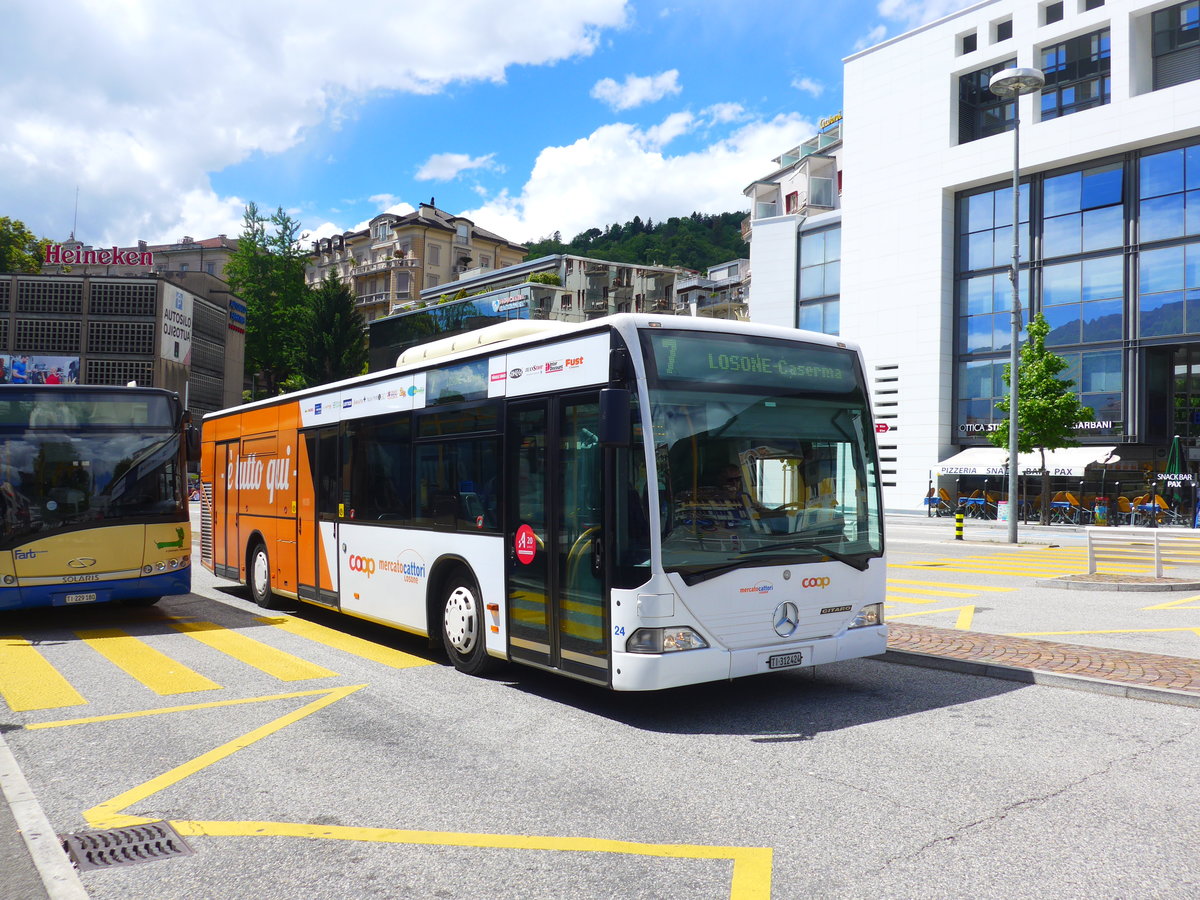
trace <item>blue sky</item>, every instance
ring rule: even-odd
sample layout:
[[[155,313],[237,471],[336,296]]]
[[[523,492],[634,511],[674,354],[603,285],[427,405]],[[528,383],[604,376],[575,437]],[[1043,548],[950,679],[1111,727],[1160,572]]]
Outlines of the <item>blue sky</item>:
[[[790,2],[534,0],[504,4],[479,0],[443,4],[366,0],[343,6],[302,2],[209,2],[202,8],[156,2],[62,2],[47,16],[42,4],[17,0],[8,13],[10,58],[0,79],[0,167],[0,214],[24,220],[38,235],[65,240],[77,215],[77,237],[96,246],[239,233],[246,202],[287,209],[313,237],[351,229],[383,210],[407,211],[428,200],[518,242],[627,220],[745,209],[744,186],[771,170],[771,159],[815,133],[818,120],[841,110],[841,61],[847,55],[966,5],[956,0],[794,0]]]

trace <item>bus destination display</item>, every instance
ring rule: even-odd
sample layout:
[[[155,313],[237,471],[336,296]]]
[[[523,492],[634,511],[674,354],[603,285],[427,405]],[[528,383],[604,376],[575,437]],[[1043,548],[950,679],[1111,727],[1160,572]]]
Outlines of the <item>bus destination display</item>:
[[[716,339],[710,334],[697,337],[680,333],[649,333],[656,373],[661,380],[706,383],[736,383],[740,385],[777,388],[782,385],[814,391],[841,392],[854,389],[856,382],[852,356],[848,351],[811,345],[797,346],[763,340],[750,340],[733,337]]]

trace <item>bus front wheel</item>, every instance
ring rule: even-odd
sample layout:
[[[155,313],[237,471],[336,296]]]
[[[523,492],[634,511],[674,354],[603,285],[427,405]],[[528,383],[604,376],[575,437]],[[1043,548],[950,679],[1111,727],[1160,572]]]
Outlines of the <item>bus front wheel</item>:
[[[484,618],[482,605],[477,588],[469,577],[460,573],[453,576],[447,583],[444,589],[442,628],[443,643],[451,662],[458,670],[470,675],[483,675],[495,668],[495,661],[487,654],[484,635]]]
[[[263,544],[257,543],[252,550],[248,566],[248,579],[252,597],[255,603],[263,609],[274,610],[283,608],[280,598],[272,591],[270,581],[270,565],[267,550]]]

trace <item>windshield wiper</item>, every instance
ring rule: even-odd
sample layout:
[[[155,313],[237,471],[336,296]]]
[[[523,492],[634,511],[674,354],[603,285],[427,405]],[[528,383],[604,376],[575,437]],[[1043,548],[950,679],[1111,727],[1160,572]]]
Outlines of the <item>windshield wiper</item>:
[[[812,543],[806,540],[801,540],[758,547],[744,552],[743,556],[762,553],[769,554],[774,551],[789,550],[806,550],[816,553],[821,553],[860,571],[865,571],[869,565],[869,559],[862,554],[848,554],[824,544]]]
[[[690,586],[716,577],[722,574],[744,567],[744,562],[739,561],[733,563],[716,566],[710,568],[687,571],[675,570],[686,584]]]

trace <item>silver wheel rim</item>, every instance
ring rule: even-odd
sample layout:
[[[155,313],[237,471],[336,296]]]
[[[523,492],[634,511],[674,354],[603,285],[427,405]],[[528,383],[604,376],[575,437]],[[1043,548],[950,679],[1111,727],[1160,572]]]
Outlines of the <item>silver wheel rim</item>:
[[[447,638],[456,651],[464,655],[469,655],[477,644],[475,599],[471,591],[460,585],[447,598],[444,614],[444,627]]]
[[[257,552],[254,557],[252,573],[253,587],[256,597],[262,598],[267,596],[269,588],[269,582],[268,563],[266,554],[262,552]]]

